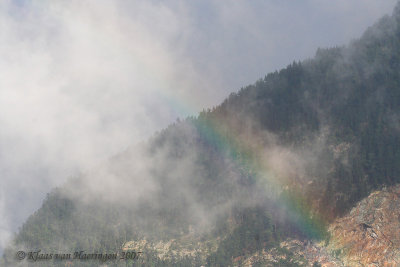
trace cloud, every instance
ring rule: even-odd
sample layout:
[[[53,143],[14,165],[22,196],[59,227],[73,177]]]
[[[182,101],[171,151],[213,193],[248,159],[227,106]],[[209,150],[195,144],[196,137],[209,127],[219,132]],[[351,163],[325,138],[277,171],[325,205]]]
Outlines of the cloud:
[[[0,47],[1,65],[0,119],[1,129],[0,133],[1,153],[0,169],[2,175],[1,198],[6,220],[3,227],[11,230],[37,208],[45,193],[78,170],[85,170],[125,148],[132,143],[136,143],[155,130],[166,125],[175,117],[174,110],[158,98],[158,91],[163,90],[167,96],[174,82],[174,60],[162,41],[158,42],[157,35],[152,35],[150,29],[121,13],[117,6],[107,1],[94,3],[75,1],[67,3],[56,3],[50,1],[37,3],[26,2],[16,7],[13,2],[3,3],[1,7],[2,32]]]
[[[168,1],[67,1],[10,1],[0,3],[0,215],[0,250],[10,235],[40,204],[46,192],[65,181],[67,177],[84,170],[89,170],[112,155],[144,139],[156,130],[164,127],[177,117],[195,114],[203,108],[218,104],[229,92],[254,81],[268,72],[283,67],[290,61],[311,57],[317,47],[341,44],[358,35],[379,16],[390,12],[396,1],[311,1],[292,2],[282,1]]]

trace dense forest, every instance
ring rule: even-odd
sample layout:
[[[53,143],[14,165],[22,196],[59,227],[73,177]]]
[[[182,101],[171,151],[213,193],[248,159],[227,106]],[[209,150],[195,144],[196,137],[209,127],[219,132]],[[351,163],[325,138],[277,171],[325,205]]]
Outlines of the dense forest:
[[[346,46],[318,50],[314,58],[300,62],[294,62],[282,70],[272,73],[231,95],[217,107],[203,111],[197,116],[180,120],[150,138],[147,142],[133,146],[92,171],[70,179],[65,185],[49,193],[41,208],[29,217],[3,255],[2,266],[16,266],[15,255],[17,250],[35,251],[39,249],[44,253],[84,251],[100,253],[120,251],[125,242],[145,240],[149,244],[165,244],[174,239],[175,248],[169,244],[162,258],[155,246],[135,246],[142,252],[138,260],[106,261],[107,266],[222,266],[239,265],[243,258],[262,249],[276,247],[279,242],[289,237],[305,240],[329,240],[325,226],[335,218],[345,213],[357,202],[373,190],[400,182],[400,4],[390,16],[386,16],[372,26],[357,40]],[[50,261],[32,262],[25,260],[19,263],[31,266],[65,266],[65,261]],[[74,261],[75,266],[98,266],[99,261]],[[282,250],[288,257],[279,264],[283,266],[297,266],[288,259],[295,256]]]

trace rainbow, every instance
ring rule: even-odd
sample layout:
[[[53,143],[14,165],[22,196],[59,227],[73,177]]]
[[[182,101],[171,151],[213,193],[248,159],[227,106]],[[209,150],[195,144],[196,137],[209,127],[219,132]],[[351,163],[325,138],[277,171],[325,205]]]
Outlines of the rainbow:
[[[321,239],[326,237],[326,231],[327,221],[312,209],[312,208],[307,202],[299,188],[293,187],[288,189],[287,184],[284,183],[284,179],[265,163],[261,152],[263,148],[260,137],[255,134],[246,135],[234,134],[232,129],[227,129],[221,118],[207,118],[207,112],[201,112],[194,124],[199,136],[211,146],[215,148],[221,156],[225,157],[234,163],[234,167],[239,171],[251,177],[256,181],[257,185],[263,188],[266,195],[271,196],[271,200],[276,207],[285,210],[291,222],[295,224],[297,228],[302,234],[311,239]],[[164,100],[179,114],[194,114],[191,110],[180,101],[161,93]]]

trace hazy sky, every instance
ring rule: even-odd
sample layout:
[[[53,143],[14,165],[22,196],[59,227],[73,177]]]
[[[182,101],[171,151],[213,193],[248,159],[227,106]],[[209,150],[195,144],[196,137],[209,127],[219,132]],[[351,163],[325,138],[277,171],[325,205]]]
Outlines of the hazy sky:
[[[6,0],[0,2],[0,251],[10,236],[32,212],[39,208],[47,192],[81,170],[86,170],[131,144],[136,143],[180,117],[195,114],[203,108],[211,107],[221,102],[229,93],[254,82],[269,72],[279,69],[296,60],[302,60],[313,56],[317,48],[345,44],[357,37],[381,16],[391,13],[397,0],[304,0],[294,1],[280,0],[224,1],[212,0],[162,1],[108,1],[104,0],[82,1],[40,1]]]

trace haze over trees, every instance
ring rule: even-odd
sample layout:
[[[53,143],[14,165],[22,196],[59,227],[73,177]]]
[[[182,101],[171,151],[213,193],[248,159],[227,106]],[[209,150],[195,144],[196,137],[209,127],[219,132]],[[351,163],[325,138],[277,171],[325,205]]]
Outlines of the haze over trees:
[[[276,247],[279,242],[289,237],[304,240],[329,240],[324,227],[335,218],[342,215],[373,190],[400,183],[400,5],[398,4],[392,16],[385,16],[365,32],[361,38],[344,47],[319,49],[313,59],[293,63],[232,94],[217,107],[177,122],[153,136],[146,142],[128,149],[92,171],[75,178],[49,193],[41,208],[28,219],[6,251],[2,260],[3,266],[10,266],[16,250],[68,251],[110,252],[119,250],[124,242],[135,240],[146,240],[153,243],[177,240],[186,249],[191,246],[203,248],[198,254],[179,257],[170,252],[171,257],[160,259],[155,250],[147,249],[142,259],[132,263],[139,265],[142,261],[148,266],[228,266],[244,257],[262,249]],[[97,266],[98,262],[84,261],[79,266]],[[125,266],[126,262],[107,262],[109,266]],[[42,266],[53,266],[54,262],[44,262]],[[291,266],[289,260],[281,266]]]

